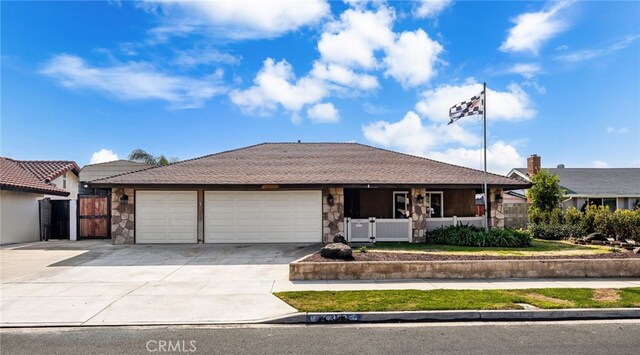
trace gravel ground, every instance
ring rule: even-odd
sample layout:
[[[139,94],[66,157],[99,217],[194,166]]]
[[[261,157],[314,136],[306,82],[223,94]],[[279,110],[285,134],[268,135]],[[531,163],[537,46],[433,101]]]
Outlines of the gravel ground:
[[[348,261],[336,259],[329,259],[321,257],[319,253],[313,254],[301,262],[340,262],[363,261],[447,261],[470,260],[528,260],[563,259],[615,259],[640,258],[640,254],[628,252],[622,252],[602,254],[566,255],[526,256],[507,256],[485,255],[466,255],[411,253],[385,252],[367,252],[367,253],[353,252],[354,260]]]

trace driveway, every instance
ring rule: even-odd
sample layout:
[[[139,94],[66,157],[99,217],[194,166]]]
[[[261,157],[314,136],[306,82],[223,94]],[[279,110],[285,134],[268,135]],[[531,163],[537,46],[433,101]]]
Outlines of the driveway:
[[[105,241],[53,241],[4,247],[0,249],[0,326],[62,325],[91,325],[229,323],[254,322],[293,313],[295,310],[271,294],[275,284],[288,284],[288,263],[318,250],[319,245],[282,244],[274,245],[148,245],[114,246]]]

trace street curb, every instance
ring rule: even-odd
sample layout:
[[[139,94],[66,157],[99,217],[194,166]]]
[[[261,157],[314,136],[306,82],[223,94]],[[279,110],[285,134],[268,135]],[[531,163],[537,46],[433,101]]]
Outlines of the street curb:
[[[618,319],[640,319],[640,308],[592,309],[565,309],[543,310],[498,310],[442,311],[391,312],[364,312],[360,313],[352,312],[320,313],[300,313],[279,318],[269,320],[262,322],[268,324],[296,324],[359,323],[408,322],[444,322],[467,321],[548,321],[571,320],[595,320]]]

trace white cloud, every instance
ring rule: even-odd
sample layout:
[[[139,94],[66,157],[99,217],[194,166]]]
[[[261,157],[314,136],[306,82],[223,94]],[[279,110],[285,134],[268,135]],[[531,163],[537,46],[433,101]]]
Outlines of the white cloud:
[[[516,63],[507,70],[508,73],[517,74],[522,75],[525,79],[530,79],[534,76],[541,71],[540,65],[536,63]]]
[[[505,52],[529,52],[537,54],[542,45],[554,36],[568,28],[568,24],[560,15],[560,10],[572,4],[571,0],[562,1],[549,3],[546,9],[536,12],[524,13],[519,15],[511,21],[516,25],[509,30],[508,38],[501,44],[500,49]]]
[[[515,147],[502,141],[499,141],[487,147],[487,171],[505,175],[513,168],[525,165],[525,160],[518,152]],[[476,149],[456,148],[443,151],[436,151],[428,153],[427,157],[437,160],[449,163],[468,167],[480,170],[483,170],[483,148]]]
[[[57,55],[45,65],[41,72],[56,79],[65,87],[91,89],[114,96],[123,100],[135,100],[154,99],[168,102],[174,108],[191,108],[200,107],[207,100],[216,95],[224,93],[226,89],[220,84],[215,76],[204,79],[194,79],[182,76],[176,76],[160,72],[149,63],[141,62],[129,62],[107,67],[98,67],[87,65],[83,59],[77,56],[64,54]]]
[[[333,123],[338,122],[339,118],[339,113],[332,103],[320,103],[314,105],[307,110],[307,114],[310,119],[314,122],[319,123]]]
[[[216,64],[221,64],[236,65],[240,64],[241,57],[232,55],[232,54],[221,52],[216,49],[200,49],[198,50],[195,49],[191,50],[182,50],[177,52],[177,56],[173,61],[173,63],[181,67],[189,68],[201,65]]]
[[[422,98],[416,105],[416,111],[434,121],[447,122],[449,119],[448,115],[450,107],[458,103],[469,99],[482,91],[482,85],[474,82],[457,86],[451,85],[441,86],[435,89],[429,90],[422,93]],[[507,87],[507,91],[497,91],[487,88],[487,120],[498,120],[513,121],[526,119],[534,117],[536,112],[532,107],[531,101],[527,93],[523,91],[519,85],[512,83]],[[462,119],[456,122],[462,123],[466,120]]]
[[[604,161],[600,160],[596,160],[592,162],[593,167],[596,168],[609,168],[609,164]]]
[[[404,152],[416,155],[425,155],[433,148],[445,143],[449,143],[454,142],[466,145],[474,145],[479,143],[479,138],[467,132],[462,126],[456,125],[425,125],[420,117],[415,112],[410,111],[399,121],[391,123],[383,120],[364,125],[362,128],[364,136],[370,141],[385,147],[397,148]]]
[[[420,117],[414,112],[408,112],[402,120],[391,123],[384,121],[373,122],[362,127],[363,133],[366,139],[375,144],[414,155],[428,157],[445,162],[456,164],[478,169],[482,169],[482,148],[472,148],[480,145],[480,138],[459,125],[434,124],[426,125]],[[487,152],[488,170],[501,173],[506,173],[512,168],[524,165],[524,160],[515,147],[502,141],[498,141],[488,147]],[[439,149],[448,144],[457,144],[468,147],[460,147],[443,150]]]
[[[624,134],[628,132],[629,130],[628,128],[624,127],[618,128],[609,126],[609,127],[606,128],[606,133],[611,134],[615,133],[620,134]]]
[[[384,59],[387,69],[384,75],[393,77],[405,87],[413,87],[428,82],[435,74],[434,67],[438,59],[438,55],[443,51],[443,47],[437,42],[431,39],[421,28],[414,32],[403,32],[399,37],[396,42],[386,48],[387,55]]]
[[[93,164],[106,162],[118,160],[118,156],[112,150],[106,149],[102,149],[93,153],[90,160],[90,164]]]
[[[554,59],[559,61],[566,62],[578,62],[585,61],[608,55],[612,54],[617,51],[626,48],[637,39],[640,35],[629,35],[625,39],[605,48],[600,48],[583,50],[561,55],[555,57]]]
[[[360,90],[371,90],[379,88],[379,83],[376,77],[372,75],[355,73],[352,69],[338,64],[328,64],[322,63],[315,61],[311,73],[312,76],[323,80],[331,82],[348,87]]]
[[[451,0],[421,0],[417,2],[417,6],[413,9],[413,13],[415,17],[420,18],[433,18],[437,17],[440,13],[452,4],[454,2]]]
[[[278,105],[295,114],[306,105],[316,103],[329,94],[325,83],[317,79],[309,77],[304,77],[296,81],[292,66],[285,60],[276,63],[272,58],[267,58],[264,62],[262,68],[255,78],[253,86],[245,90],[235,90],[230,93],[230,97],[233,103],[237,105],[245,111],[251,113],[268,114],[277,109]]]
[[[382,6],[374,12],[351,8],[342,13],[339,20],[328,24],[318,43],[318,49],[321,55],[321,61],[328,63],[335,63],[350,67],[372,69],[379,65],[374,52],[392,44],[394,40],[394,34],[391,29],[395,15],[392,9]]]
[[[291,0],[268,1],[258,0],[178,1],[174,0],[164,0],[160,1],[148,1],[153,5],[159,5],[162,9],[170,25],[161,27],[170,27],[177,23],[190,23],[211,33],[226,38],[238,39],[257,38],[272,38],[309,25],[317,24],[321,19],[330,14],[330,5],[324,0],[307,0],[303,1]],[[166,31],[163,31],[163,35],[172,35]]]

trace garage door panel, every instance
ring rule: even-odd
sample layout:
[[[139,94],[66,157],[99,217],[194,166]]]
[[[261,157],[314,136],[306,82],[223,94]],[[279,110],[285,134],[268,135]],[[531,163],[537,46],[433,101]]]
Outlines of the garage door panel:
[[[136,243],[197,243],[197,191],[137,191],[136,196]]]
[[[320,242],[322,237],[322,213],[321,190],[311,191],[209,191],[205,192],[205,243],[262,243],[295,242]]]

